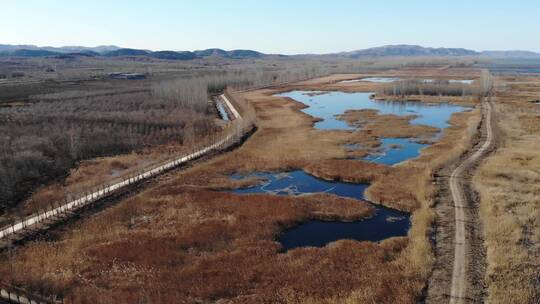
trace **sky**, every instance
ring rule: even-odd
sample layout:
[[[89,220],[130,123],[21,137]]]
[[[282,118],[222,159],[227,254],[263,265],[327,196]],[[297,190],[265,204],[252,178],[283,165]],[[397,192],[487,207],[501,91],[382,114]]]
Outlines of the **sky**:
[[[252,49],[268,53],[292,54],[341,52],[392,44],[414,44],[432,47],[461,47],[476,50],[527,50],[540,52],[540,0],[517,0],[511,1],[489,0],[454,0],[450,1],[434,0],[257,0],[128,0],[24,0],[18,1],[0,0],[0,44],[32,44],[43,46],[81,45],[86,46],[109,45],[156,50],[193,50],[210,48],[235,49]]]

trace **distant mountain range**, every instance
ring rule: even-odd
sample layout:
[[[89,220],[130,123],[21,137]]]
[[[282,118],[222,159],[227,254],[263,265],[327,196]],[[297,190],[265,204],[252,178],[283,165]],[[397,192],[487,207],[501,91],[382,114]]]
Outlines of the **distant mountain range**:
[[[84,47],[80,46],[50,47],[40,47],[33,45],[10,45],[0,44],[0,56],[7,57],[52,57],[65,58],[77,56],[93,56],[116,57],[129,57],[142,56],[160,59],[171,60],[188,60],[207,57],[218,57],[235,59],[258,58],[269,56],[283,56],[281,55],[270,55],[251,50],[234,50],[228,51],[216,48],[204,50],[190,51],[173,51],[169,50],[161,51],[154,51],[139,49],[124,48],[113,46]]]
[[[250,59],[263,58],[271,56],[288,57],[284,55],[274,55],[266,54],[252,50],[234,50],[228,51],[216,48],[193,51],[174,51],[170,50],[158,51],[153,51],[141,49],[122,48],[113,45],[109,46],[86,47],[80,46],[48,47],[40,47],[33,45],[6,45],[0,44],[0,56],[23,57],[45,57],[72,58],[78,56],[130,57],[147,57],[166,60],[190,60],[200,58],[219,58],[242,59]],[[540,53],[516,50],[517,51],[487,51],[479,52],[472,50],[461,48],[438,48],[424,47],[416,45],[386,45],[388,46],[377,47],[347,52],[317,55],[293,55],[289,57],[299,56],[306,57],[334,57],[355,59],[362,58],[432,56],[442,57],[451,56],[477,56],[495,58],[540,58]]]
[[[386,46],[371,48],[349,52],[330,54],[329,55],[351,58],[382,57],[401,57],[424,56],[436,56],[440,57],[453,56],[476,56],[498,58],[540,58],[540,53],[538,53],[527,51],[486,51],[478,52],[473,50],[462,48],[438,48],[424,47],[416,45],[388,45]]]
[[[115,46],[102,46],[92,47],[74,46],[52,47],[46,46],[40,47],[33,45],[12,45],[0,44],[0,52],[11,52],[19,50],[45,51],[57,53],[85,53],[87,52],[100,54],[116,50],[121,48]]]
[[[423,47],[415,45],[389,45],[386,46],[371,48],[349,52],[343,52],[334,55],[352,58],[372,57],[405,56],[475,56],[480,54],[476,51],[460,48],[435,48]]]
[[[511,50],[513,51],[484,51],[480,54],[485,57],[504,58],[540,58],[540,53],[537,53],[529,51],[515,50]]]

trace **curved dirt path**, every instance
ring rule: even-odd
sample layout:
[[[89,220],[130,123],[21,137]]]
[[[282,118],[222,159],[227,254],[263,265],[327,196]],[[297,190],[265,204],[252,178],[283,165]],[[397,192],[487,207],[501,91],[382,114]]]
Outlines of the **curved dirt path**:
[[[469,203],[464,191],[462,183],[463,177],[468,169],[488,152],[493,144],[494,140],[494,134],[492,126],[492,105],[488,98],[484,103],[485,117],[485,140],[481,147],[459,165],[451,174],[449,180],[449,186],[454,204],[455,218],[455,234],[454,259],[451,282],[450,304],[456,304],[468,302],[467,290],[468,282],[467,273],[470,256],[468,254],[469,241],[467,237],[466,224],[468,221],[466,209],[469,208]]]

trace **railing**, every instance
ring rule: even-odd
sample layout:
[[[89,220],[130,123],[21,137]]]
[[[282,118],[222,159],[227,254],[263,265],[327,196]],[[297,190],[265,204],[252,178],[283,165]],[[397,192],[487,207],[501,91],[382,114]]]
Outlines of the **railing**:
[[[0,286],[0,301],[6,301],[10,303],[27,304],[63,304],[65,300],[61,297],[55,296],[45,297],[33,294],[28,292],[21,289],[17,289],[16,291],[13,291],[14,287],[10,287],[10,289],[5,289],[9,287]]]
[[[0,241],[15,235],[17,233],[32,229],[40,230],[47,227],[39,227],[43,224],[58,220],[99,200],[139,182],[156,176],[171,169],[179,166],[214,151],[225,149],[237,143],[249,130],[253,128],[252,124],[243,120],[238,111],[234,107],[228,98],[222,95],[223,100],[235,117],[235,121],[223,132],[219,135],[215,136],[210,143],[196,149],[192,153],[174,158],[132,174],[123,177],[120,181],[99,186],[77,198],[67,202],[58,203],[45,210],[41,210],[19,221],[13,223],[0,229]]]
[[[0,229],[0,241],[5,241],[4,245],[10,245],[12,239],[18,237],[17,233],[26,234],[29,229],[31,233],[47,229],[49,224],[59,221],[77,211],[115,193],[139,182],[159,175],[167,171],[212,152],[228,148],[236,144],[250,131],[254,128],[253,122],[244,120],[238,110],[234,107],[229,98],[222,95],[221,98],[234,116],[234,120],[221,134],[214,136],[209,144],[203,142],[193,148],[193,152],[167,160],[159,164],[155,164],[142,170],[138,173],[132,173],[114,182],[107,183],[88,191],[77,199],[57,204],[47,209],[39,211],[21,220]],[[23,304],[36,304],[63,303],[63,299],[57,296],[47,297],[33,295],[11,286],[9,288],[0,286],[0,300]]]
[[[133,173],[93,188],[77,198],[51,206],[47,209],[39,211],[21,220],[0,229],[0,248],[2,248],[2,241],[6,241],[4,245],[10,245],[14,236],[16,240],[17,233],[31,230],[31,233],[47,229],[49,225],[39,225],[58,221],[83,208],[139,182],[153,177],[214,151],[223,150],[235,145],[249,132],[255,128],[255,111],[247,102],[244,104],[240,103],[232,96],[231,92],[227,91],[220,96],[234,117],[232,121],[222,133],[213,137],[210,143],[199,143],[189,154],[169,159],[159,164],[155,164],[140,170],[139,173]],[[11,303],[30,304],[64,304],[64,298],[55,295],[48,297],[29,293],[22,289],[11,286],[7,287],[0,286],[0,299]],[[290,81],[251,88],[239,91],[243,92],[271,87],[308,79]]]

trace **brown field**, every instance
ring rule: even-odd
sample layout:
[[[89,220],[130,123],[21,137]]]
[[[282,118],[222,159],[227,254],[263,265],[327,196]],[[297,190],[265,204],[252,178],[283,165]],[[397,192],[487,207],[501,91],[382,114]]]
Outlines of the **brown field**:
[[[487,303],[540,303],[540,295],[540,180],[540,106],[529,102],[540,98],[540,78],[507,78],[497,78],[495,100],[500,138],[499,149],[480,168],[479,172],[475,177],[475,185],[481,195],[481,214],[487,251],[487,270],[486,279],[488,286],[488,294]]]
[[[361,120],[367,122],[356,132],[315,130],[313,126],[315,119],[301,112],[303,105],[293,100],[271,96],[278,92],[294,89],[343,90],[343,84],[335,85],[336,80],[355,78],[349,74],[322,78],[284,87],[242,93],[242,97],[252,103],[257,112],[258,130],[240,148],[170,175],[157,184],[87,220],[72,224],[71,230],[50,241],[36,241],[14,250],[12,259],[3,258],[0,264],[0,281],[31,287],[36,290],[66,294],[68,303],[200,303],[211,302],[228,303],[414,303],[419,297],[431,270],[433,258],[428,237],[434,216],[431,206],[433,196],[432,171],[461,154],[471,139],[479,120],[478,110],[453,115],[451,125],[437,143],[423,150],[419,158],[391,167],[349,159],[344,143],[367,143],[368,147],[378,145],[378,136],[401,136],[394,131],[400,126],[404,136],[432,134],[433,130],[409,126],[406,119],[366,112],[352,112],[343,117],[352,123]],[[412,226],[407,237],[392,238],[379,243],[340,240],[322,248],[305,248],[282,252],[277,240],[282,231],[308,219],[339,220],[354,220],[369,216],[374,208],[365,203],[328,195],[317,195],[306,197],[279,197],[264,195],[237,195],[221,191],[257,180],[231,181],[227,176],[234,172],[283,171],[291,169],[302,169],[324,179],[372,183],[367,192],[371,201],[412,213]],[[459,69],[431,70],[403,71],[403,75],[424,75],[434,77],[459,76],[465,78],[476,71]],[[377,84],[354,84],[346,89],[372,91]]]

